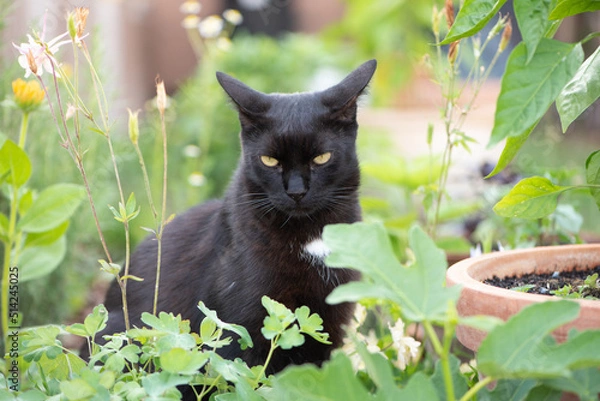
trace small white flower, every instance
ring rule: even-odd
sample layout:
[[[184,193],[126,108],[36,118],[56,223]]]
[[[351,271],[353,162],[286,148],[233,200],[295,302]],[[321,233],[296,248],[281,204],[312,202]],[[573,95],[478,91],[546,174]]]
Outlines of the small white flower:
[[[224,21],[220,16],[216,15],[212,15],[207,17],[199,23],[198,28],[201,36],[205,38],[215,38],[219,36],[223,29],[224,25]]]
[[[201,5],[198,1],[191,0],[187,0],[189,1],[186,1],[181,4],[179,9],[181,13],[188,14],[198,14],[201,10],[202,6]]]
[[[182,21],[182,27],[186,29],[197,29],[200,22],[200,18],[196,15],[187,15]]]
[[[392,337],[394,347],[397,351],[397,358],[396,365],[400,370],[404,370],[409,362],[415,359],[418,355],[419,347],[422,343],[409,336],[404,336],[404,324],[401,319],[398,319],[394,326],[388,324]]]
[[[226,52],[230,50],[232,46],[232,43],[230,39],[226,37],[218,37],[216,41],[216,47],[220,50]]]
[[[54,55],[63,44],[71,43],[70,39],[62,41],[60,40],[68,35],[68,31],[45,43],[42,36],[38,42],[30,35],[28,35],[28,43],[21,43],[19,47],[13,43],[13,45],[19,52],[18,62],[21,67],[25,69],[25,78],[28,78],[33,73],[31,63],[34,62],[35,75],[41,76],[44,71],[58,75],[58,71],[54,70],[58,67],[58,63],[54,57]]]
[[[368,353],[374,354],[378,353],[385,357],[385,356],[378,345],[378,339],[374,331],[372,329],[366,337],[360,333],[356,333],[355,338],[345,338],[342,349],[349,357],[352,363],[352,365],[355,371],[364,370],[365,368],[364,362],[358,353],[356,346],[356,342],[359,341],[365,343]]]
[[[237,10],[233,9],[227,9],[222,14],[224,19],[233,25],[240,25],[243,21],[243,17],[241,13]]]
[[[195,158],[199,157],[201,153],[201,149],[198,146],[194,145],[188,145],[184,148],[183,152],[184,156],[190,158]]]
[[[199,172],[194,172],[188,176],[188,183],[190,186],[197,187],[201,187],[205,182],[205,178],[203,174]]]

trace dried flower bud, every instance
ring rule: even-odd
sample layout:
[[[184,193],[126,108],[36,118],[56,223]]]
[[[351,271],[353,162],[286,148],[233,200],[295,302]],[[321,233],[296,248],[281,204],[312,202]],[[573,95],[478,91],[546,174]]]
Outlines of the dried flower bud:
[[[89,16],[89,8],[85,7],[78,7],[75,9],[76,19],[77,37],[82,38],[86,25],[88,14]]]
[[[512,26],[511,21],[509,18],[504,28],[501,38],[498,50],[500,52],[504,51],[510,42],[511,37],[512,33]]]
[[[445,9],[446,17],[448,28],[451,28],[454,23],[455,19],[454,12],[453,1],[451,0],[446,0],[445,5]]]
[[[455,41],[450,44],[449,47],[448,55],[448,59],[451,65],[453,65],[456,60],[458,53],[459,41]]]
[[[137,145],[139,136],[139,124],[138,119],[139,109],[134,112],[133,112],[128,108],[129,119],[128,122],[128,131],[131,142],[135,145]]]
[[[157,107],[160,113],[164,115],[164,112],[167,107],[167,97],[164,82],[157,76],[156,80],[157,100]]]

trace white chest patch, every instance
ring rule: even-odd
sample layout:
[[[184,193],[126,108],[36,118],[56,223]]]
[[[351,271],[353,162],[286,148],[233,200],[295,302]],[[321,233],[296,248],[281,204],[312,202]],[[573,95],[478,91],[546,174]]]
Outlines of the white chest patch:
[[[320,259],[321,261],[325,259],[325,257],[329,255],[331,251],[325,244],[321,238],[317,238],[306,244],[304,247],[304,252],[314,258]]]

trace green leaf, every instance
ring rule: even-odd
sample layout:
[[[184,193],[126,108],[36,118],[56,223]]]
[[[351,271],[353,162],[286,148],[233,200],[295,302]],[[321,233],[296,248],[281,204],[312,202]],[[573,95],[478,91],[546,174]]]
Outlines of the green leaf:
[[[188,383],[189,379],[186,377],[163,371],[163,372],[154,373],[144,377],[141,379],[142,385],[152,400],[159,400],[163,401],[168,400],[181,400],[181,393],[176,388],[176,386]]]
[[[422,372],[418,372],[411,377],[406,386],[399,391],[397,400],[426,401],[431,401],[438,400],[437,393],[431,379]],[[388,398],[384,399],[380,398],[377,400],[388,400]]]
[[[550,14],[549,19],[560,19],[585,12],[590,12],[600,10],[600,0],[560,0],[556,6]]]
[[[501,89],[497,102],[494,125],[488,146],[494,145],[507,137],[517,137],[530,130],[545,113],[565,85],[574,75],[583,60],[583,51],[580,44],[569,44],[554,40],[544,38],[539,43],[531,60],[527,63],[527,49],[524,43],[519,44],[512,52],[507,62],[506,70],[502,78]]]
[[[572,351],[575,345],[581,345],[584,341],[578,341],[566,347],[570,342],[557,346],[549,335],[556,328],[572,320],[578,315],[580,307],[577,303],[570,301],[551,301],[529,305],[512,317],[504,324],[497,327],[487,335],[480,345],[477,356],[477,367],[483,374],[496,378],[548,378],[564,376],[569,374],[569,369],[580,356],[579,351],[572,357],[565,355],[568,351]],[[600,347],[600,344],[593,342],[586,347],[585,352],[590,352],[592,346]]]
[[[18,227],[21,231],[38,233],[50,230],[58,226],[71,217],[85,196],[85,191],[83,187],[75,184],[62,183],[51,186],[42,191],[31,207],[18,223]]]
[[[315,313],[311,314],[310,310],[307,306],[303,306],[296,309],[294,313],[301,331],[303,333],[309,335],[319,342],[326,344],[331,344],[331,342],[327,340],[330,334],[322,332],[323,328],[323,320],[319,315]]]
[[[301,334],[300,330],[296,324],[293,325],[282,332],[276,344],[283,349],[289,349],[300,346],[304,344],[305,340],[304,336]]]
[[[63,223],[56,227],[50,230],[44,232],[34,233],[28,233],[25,243],[25,247],[31,247],[48,245],[52,244],[65,234],[70,224],[69,221],[64,221]]]
[[[189,375],[197,374],[200,369],[208,362],[209,354],[200,352],[197,350],[185,350],[181,348],[173,348],[168,351],[160,355],[160,362],[162,369],[168,372]]]
[[[336,288],[326,300],[330,303],[337,303],[345,301],[341,294],[356,299],[347,288],[349,284],[354,289],[359,288],[363,291],[380,299],[388,299],[399,304],[408,320],[419,322],[424,320],[443,321],[446,317],[448,301],[457,301],[460,291],[459,287],[445,288],[445,272],[447,263],[444,252],[437,248],[432,240],[418,227],[411,228],[409,232],[409,244],[417,261],[407,267],[401,265],[397,260],[387,233],[381,224],[371,223],[356,223],[351,225],[345,224],[326,226],[324,231],[323,238],[326,244],[331,249],[331,253],[325,261],[331,267],[358,269],[364,274],[362,284],[349,283]]]
[[[1,176],[8,172],[6,180],[9,183],[19,188],[27,182],[31,175],[31,164],[26,152],[11,140],[6,140],[0,150],[0,176]]]
[[[530,219],[536,219],[544,217],[552,213],[556,208],[558,195],[563,192],[571,188],[553,184],[549,179],[537,176],[524,179],[517,183],[513,189],[496,204],[493,209],[497,214],[503,217],[516,217]]]
[[[377,393],[385,397],[385,399],[394,400],[400,399],[399,394],[399,390],[395,382],[391,365],[389,360],[379,353],[370,353],[367,349],[366,345],[355,337],[351,338],[355,344],[357,352],[364,363],[366,371],[378,389]]]
[[[62,352],[61,344],[57,339],[61,329],[56,326],[52,326],[42,326],[26,330],[19,333],[20,349],[20,354],[27,362],[38,361],[45,355],[49,359],[53,359],[59,356]]]
[[[597,400],[600,393],[600,371],[597,367],[587,368],[589,369],[576,370],[568,377],[563,377],[544,381],[544,384],[550,387],[558,390],[571,392],[579,395],[581,400]]]
[[[456,17],[455,21],[446,37],[441,43],[443,45],[449,44],[460,39],[473,35],[481,30],[498,11],[507,0],[465,0]]]
[[[350,361],[346,355],[340,352],[336,352],[329,362],[325,362],[321,370],[313,365],[291,366],[278,375],[273,380],[273,386],[272,390],[262,395],[269,401],[292,400],[314,401],[333,400],[356,401],[365,401],[372,398],[360,381],[356,378]]]
[[[536,380],[526,379],[522,380],[514,379],[509,380],[500,380],[492,390],[485,388],[478,394],[478,401],[520,401],[525,400],[528,395],[533,388],[539,384]],[[538,401],[542,400],[534,399]]]
[[[531,60],[540,41],[545,35],[552,23],[548,18],[551,8],[555,1],[553,0],[514,0],[514,8],[515,16],[524,42],[527,49],[527,63]]]
[[[252,340],[247,330],[243,327],[239,325],[227,323],[224,322],[218,318],[216,312],[211,310],[206,307],[202,301],[198,302],[198,307],[205,316],[216,323],[219,328],[230,331],[236,334],[240,337],[239,342],[242,350],[253,346]]]
[[[48,359],[46,355],[43,355],[39,361],[39,366],[43,369],[44,373],[48,379],[66,380],[75,375],[79,375],[82,369],[84,369],[87,365],[85,361],[78,356],[72,353],[62,353],[53,359]]]
[[[63,260],[66,253],[66,239],[63,235],[54,243],[46,245],[29,247],[25,248],[19,255],[18,264],[20,268],[19,273],[20,282],[24,282],[45,276],[55,270]]]
[[[555,390],[545,386],[539,386],[531,390],[528,395],[525,401],[560,401],[562,394],[562,392]],[[502,401],[499,398],[498,401]]]
[[[586,161],[586,180],[589,185],[595,185],[600,186],[600,150],[594,152],[589,155]],[[600,210],[600,187],[591,187],[590,192]]]
[[[108,319],[108,310],[101,304],[94,307],[92,312],[84,319],[84,325],[87,335],[88,336],[93,338],[99,332],[105,329]]]
[[[573,78],[567,83],[558,96],[556,100],[556,105],[560,118],[563,132],[565,132],[571,123],[593,103],[600,97],[600,46],[583,63],[576,72]]]

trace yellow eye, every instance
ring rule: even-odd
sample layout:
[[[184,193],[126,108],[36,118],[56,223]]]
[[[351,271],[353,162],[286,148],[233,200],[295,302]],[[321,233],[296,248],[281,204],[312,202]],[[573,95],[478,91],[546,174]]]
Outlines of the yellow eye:
[[[322,165],[328,162],[331,158],[331,152],[327,152],[318,156],[313,159],[313,162],[318,165]]]
[[[276,167],[279,163],[280,162],[276,159],[272,157],[268,156],[261,156],[260,159],[263,164],[268,167]]]

